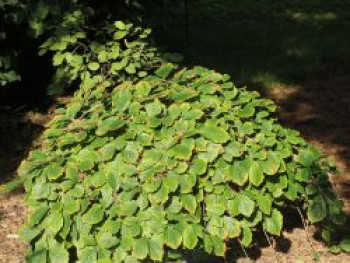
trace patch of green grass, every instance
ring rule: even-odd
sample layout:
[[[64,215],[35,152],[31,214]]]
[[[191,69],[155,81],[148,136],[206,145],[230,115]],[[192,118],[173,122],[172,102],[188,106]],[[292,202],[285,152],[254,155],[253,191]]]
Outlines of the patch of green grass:
[[[190,43],[186,44],[185,37],[186,25],[183,18],[183,9],[178,9],[179,15],[175,20],[167,22],[167,26],[160,38],[170,47],[183,47],[179,51],[185,53],[192,64],[200,64],[231,74],[239,85],[251,84],[255,88],[269,88],[274,82],[283,83],[296,83],[308,79],[313,79],[333,70],[348,70],[350,63],[350,33],[350,1],[341,0],[327,1],[323,0],[305,1],[301,0],[287,1],[263,0],[239,0],[235,1],[227,0],[196,0],[190,1],[190,26],[189,31]]]

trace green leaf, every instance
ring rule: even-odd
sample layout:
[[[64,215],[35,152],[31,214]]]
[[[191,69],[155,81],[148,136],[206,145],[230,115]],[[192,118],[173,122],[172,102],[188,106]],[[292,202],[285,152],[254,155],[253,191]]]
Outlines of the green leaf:
[[[139,239],[136,239],[134,242],[133,256],[137,259],[143,260],[144,259],[147,257],[149,251],[147,239],[143,238]]]
[[[329,251],[334,254],[339,254],[341,252],[341,248],[337,245],[333,245],[329,247]]]
[[[110,219],[107,219],[103,227],[105,230],[107,232],[113,235],[119,232],[121,226],[121,222],[117,220],[111,219],[111,217],[108,218]]]
[[[271,212],[272,204],[272,200],[270,196],[271,195],[266,194],[266,195],[259,194],[256,198],[256,200],[260,210],[265,214],[269,215]]]
[[[125,71],[129,74],[135,74],[136,72],[136,68],[134,64],[129,64],[125,69]]]
[[[198,240],[196,232],[193,227],[194,226],[188,225],[185,228],[183,235],[183,243],[185,247],[189,249],[193,249],[196,247]]]
[[[204,251],[208,254],[212,254],[214,247],[212,240],[210,235],[203,234],[205,235],[203,235]]]
[[[127,35],[127,31],[123,31],[122,30],[115,32],[113,37],[114,37],[115,40],[120,40],[122,39]]]
[[[242,118],[246,118],[250,117],[254,115],[255,111],[254,107],[250,104],[249,104],[242,109],[238,111],[238,116]]]
[[[99,247],[106,249],[108,249],[118,244],[119,241],[116,236],[115,236],[110,233],[104,232],[100,232],[98,236],[97,234],[97,240]]]
[[[149,95],[152,89],[152,88],[151,84],[147,81],[139,81],[135,86],[135,94],[139,96],[145,96]]]
[[[50,193],[50,185],[46,183],[44,184],[38,182],[33,188],[33,196],[34,196],[36,200],[45,199],[47,199]]]
[[[197,206],[197,201],[195,196],[187,194],[188,195],[184,195],[181,197],[181,201],[182,205],[190,214],[194,214],[196,210]]]
[[[81,158],[79,160],[78,166],[79,170],[83,172],[87,171],[91,169],[95,166],[94,160],[92,158],[88,158],[85,157]]]
[[[101,205],[98,205],[96,204],[92,206],[93,207],[89,209],[88,212],[83,215],[83,222],[88,223],[86,224],[93,225],[99,223],[104,217],[104,213],[102,208]]]
[[[113,101],[113,103],[115,110],[120,111],[118,112],[122,112],[124,111],[129,107],[132,95],[130,91],[131,90],[125,89],[120,92],[118,97]]]
[[[46,221],[47,229],[45,230],[54,235],[56,234],[62,229],[63,225],[63,217],[61,213],[62,212],[53,212],[47,217]]]
[[[327,243],[329,244],[331,241],[331,231],[329,229],[323,228],[321,234],[322,240]]]
[[[124,250],[120,247],[118,247],[113,254],[113,263],[120,263],[125,262],[125,259],[127,255],[126,251]]]
[[[241,234],[241,230],[239,222],[235,219],[231,217],[225,216],[224,219],[224,224],[225,236],[232,239],[237,237]]]
[[[152,239],[150,240],[149,241],[149,255],[151,260],[160,261],[162,261],[164,255],[164,251],[162,242],[160,240],[156,239]]]
[[[40,228],[39,230],[36,226],[35,228],[25,227],[20,231],[20,235],[21,239],[22,239],[28,243],[38,236],[42,231]]]
[[[222,128],[221,127],[217,127],[211,124],[207,124],[207,122],[203,127],[199,129],[200,134],[206,138],[214,142],[214,143],[218,143],[222,144],[227,142],[230,138],[229,134]]]
[[[159,115],[162,111],[164,105],[159,102],[160,101],[155,101],[155,102],[147,104],[145,107],[147,115],[150,117],[153,117]]]
[[[121,128],[125,125],[125,121],[122,120],[118,118],[112,117],[107,119],[106,119],[99,123],[98,127],[96,131],[96,135],[101,136],[105,135],[107,132],[119,130]]]
[[[85,247],[79,251],[80,253],[79,257],[79,261],[85,263],[96,263],[97,261],[97,252],[96,248],[92,247]]]
[[[264,219],[263,226],[266,231],[274,235],[278,235],[279,236],[281,232],[283,224],[283,217],[281,213],[276,209],[273,209],[270,217],[265,217]]]
[[[193,140],[189,139],[185,139],[182,143],[176,145],[172,148],[170,149],[169,154],[174,157],[181,160],[188,160],[191,158],[193,150],[195,145]]]
[[[230,215],[235,216],[239,215],[239,213],[240,213],[238,209],[239,201],[240,201],[238,197],[237,197],[232,200],[228,200],[228,205],[227,203],[228,209],[228,211]]]
[[[244,225],[242,228],[242,237],[240,241],[241,244],[246,247],[250,245],[252,241],[252,236],[253,238],[252,232],[249,226],[245,224]]]
[[[307,149],[303,150],[302,149],[297,157],[297,161],[303,165],[303,166],[308,167],[310,166],[322,156],[314,147],[310,146]]]
[[[100,67],[99,63],[95,62],[91,62],[88,64],[88,68],[93,71],[95,71],[99,69]]]
[[[207,84],[203,84],[198,87],[198,91],[199,89],[202,93],[207,94],[214,94],[217,90],[217,85],[211,84],[205,83]]]
[[[109,55],[110,55],[112,59],[114,59],[118,58],[120,54],[120,50],[119,46],[114,46],[111,51]],[[116,64],[114,63],[112,63],[112,68],[113,66],[113,64]]]
[[[303,169],[298,169],[298,170],[295,176],[295,179],[301,182],[309,182],[312,176],[312,172],[310,168],[301,168]],[[311,190],[311,186],[309,186],[309,189],[306,189],[308,195],[312,195],[314,193],[309,192],[308,194],[308,190]]]
[[[233,182],[234,183],[240,186],[242,186],[248,181],[249,171],[250,173],[251,161],[248,159],[246,159],[242,161],[235,161],[233,165],[230,170],[230,177]]]
[[[46,263],[47,261],[47,250],[46,250],[43,248],[39,248],[35,250],[34,251],[29,253],[29,254],[26,258],[26,262],[29,263]]]
[[[181,245],[182,241],[182,237],[180,233],[175,229],[172,227],[167,227],[164,232],[164,241],[166,245],[173,249],[176,249]]]
[[[49,258],[51,263],[68,263],[69,261],[69,254],[67,250],[65,249],[63,245],[59,245],[61,246],[56,246],[52,248],[49,249]]]
[[[128,62],[128,58],[126,57],[124,57],[121,61],[113,63],[112,62],[111,71],[112,73],[117,74],[117,72],[123,69],[127,66]]]
[[[226,244],[224,240],[222,240],[215,236],[211,236],[212,242],[214,249],[214,254],[217,256],[223,257],[225,256],[226,248]]]
[[[260,186],[264,180],[264,176],[261,168],[259,164],[260,163],[253,161],[250,167],[249,174],[249,179],[251,183],[255,186]]]
[[[53,57],[53,66],[58,66],[62,64],[65,57],[64,54],[60,53],[56,53]]]
[[[137,210],[138,209],[138,205],[137,202],[133,201],[129,201],[131,202],[126,202],[119,206],[119,211],[118,209],[119,215],[120,216],[130,216],[134,214]]]
[[[126,29],[126,25],[121,21],[116,21],[115,24],[115,26],[117,29],[124,30]]]
[[[108,61],[108,52],[105,50],[101,50],[98,54],[98,60],[100,63],[104,63]]]
[[[193,162],[193,164],[191,168],[191,171],[197,175],[202,175],[206,172],[207,168],[207,162],[203,160],[199,159],[194,159]]]
[[[281,162],[279,158],[277,157],[276,153],[270,151],[268,155],[268,159],[267,160],[260,163],[264,173],[268,175],[274,175],[278,172]]]
[[[57,163],[52,163],[45,168],[43,172],[47,177],[50,180],[56,180],[62,176],[64,171],[64,169]]]
[[[329,209],[329,216],[333,223],[334,223],[338,225],[343,225],[346,221],[346,216],[343,211],[344,206],[344,202],[340,200],[333,200],[330,204],[328,201]]]
[[[79,200],[69,200],[64,203],[64,211],[70,214],[73,214],[79,211],[80,209],[80,204]]]
[[[238,198],[238,211],[243,215],[247,217],[250,217],[254,211],[255,207],[255,203],[251,198],[244,194],[240,194],[237,198]]]
[[[71,196],[79,198],[83,196],[84,194],[84,190],[83,186],[79,185],[76,185],[74,188],[67,192],[71,195]]]
[[[350,239],[346,238],[348,239],[345,239],[341,240],[340,244],[339,245],[341,249],[347,253],[350,253]]]
[[[106,145],[99,149],[99,153],[101,154],[101,158],[103,161],[107,161],[111,160],[114,156],[117,150],[117,148],[115,144],[114,143],[110,143]]]
[[[145,71],[139,71],[138,73],[138,77],[143,78],[147,76],[149,74]]]
[[[164,185],[169,192],[175,192],[177,189],[179,185],[179,180],[180,180],[179,176],[173,173],[169,173],[163,180]]]
[[[49,210],[49,207],[43,206],[45,207],[40,207],[35,210],[31,213],[29,218],[28,221],[29,225],[33,226],[40,223],[42,220],[46,215]]]
[[[323,220],[327,215],[327,206],[322,196],[321,195],[317,195],[319,196],[314,197],[314,199],[310,201],[309,206],[307,212],[308,219],[313,223],[319,222]]]
[[[158,69],[155,72],[156,75],[161,78],[167,78],[170,74],[175,68],[175,66],[173,64],[169,63],[167,64],[166,64],[162,66]]]

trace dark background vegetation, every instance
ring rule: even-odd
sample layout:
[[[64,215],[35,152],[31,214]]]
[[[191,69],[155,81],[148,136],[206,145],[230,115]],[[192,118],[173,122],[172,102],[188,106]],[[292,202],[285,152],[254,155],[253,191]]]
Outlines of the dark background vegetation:
[[[346,177],[349,173],[350,155],[350,124],[349,120],[350,88],[350,1],[344,0],[327,1],[323,0],[307,1],[240,0],[236,1],[218,0],[188,0],[188,18],[186,22],[186,10],[183,5],[179,14],[171,16],[169,11],[163,13],[163,20],[168,20],[165,26],[156,26],[158,42],[186,54],[189,64],[206,66],[231,75],[237,86],[245,86],[275,100],[279,106],[279,118],[284,124],[301,130],[303,136],[316,145],[324,152],[335,159]]]

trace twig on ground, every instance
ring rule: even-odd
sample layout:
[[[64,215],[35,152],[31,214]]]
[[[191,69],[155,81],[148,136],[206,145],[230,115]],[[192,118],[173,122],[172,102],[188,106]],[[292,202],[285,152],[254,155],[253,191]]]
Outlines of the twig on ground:
[[[319,253],[315,248],[311,239],[307,230],[308,228],[308,224],[303,215],[299,207],[296,208],[301,218],[303,225],[304,229],[307,239],[308,242],[310,246],[314,253],[317,253],[315,254],[319,255]]]
[[[277,254],[274,247],[273,246],[268,235],[265,230],[264,228],[263,231],[268,242],[270,247],[272,248],[276,261],[278,263],[280,262]]]

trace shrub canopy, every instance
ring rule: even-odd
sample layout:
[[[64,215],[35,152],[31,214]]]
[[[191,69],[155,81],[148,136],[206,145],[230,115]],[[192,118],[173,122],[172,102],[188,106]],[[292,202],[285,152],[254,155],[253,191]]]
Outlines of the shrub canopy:
[[[67,106],[59,109],[43,135],[42,147],[32,152],[27,160],[22,163],[19,172],[26,180],[27,201],[32,211],[22,235],[31,245],[28,257],[33,262],[67,262],[78,258],[80,262],[135,262],[148,259],[159,261],[166,259],[172,251],[180,249],[200,249],[211,255],[225,256],[227,240],[237,238],[243,246],[248,246],[253,241],[254,233],[262,229],[273,235],[280,235],[283,228],[282,207],[291,206],[307,209],[308,220],[322,225],[324,236],[328,237],[332,228],[346,221],[341,209],[343,203],[336,200],[327,179],[330,168],[321,159],[321,154],[303,140],[296,131],[284,128],[276,122],[274,115],[276,107],[270,100],[260,98],[257,93],[235,88],[228,76],[200,67],[181,69],[170,63],[163,65],[152,74],[140,80],[126,81],[115,87],[104,82],[84,91],[79,91]]]

